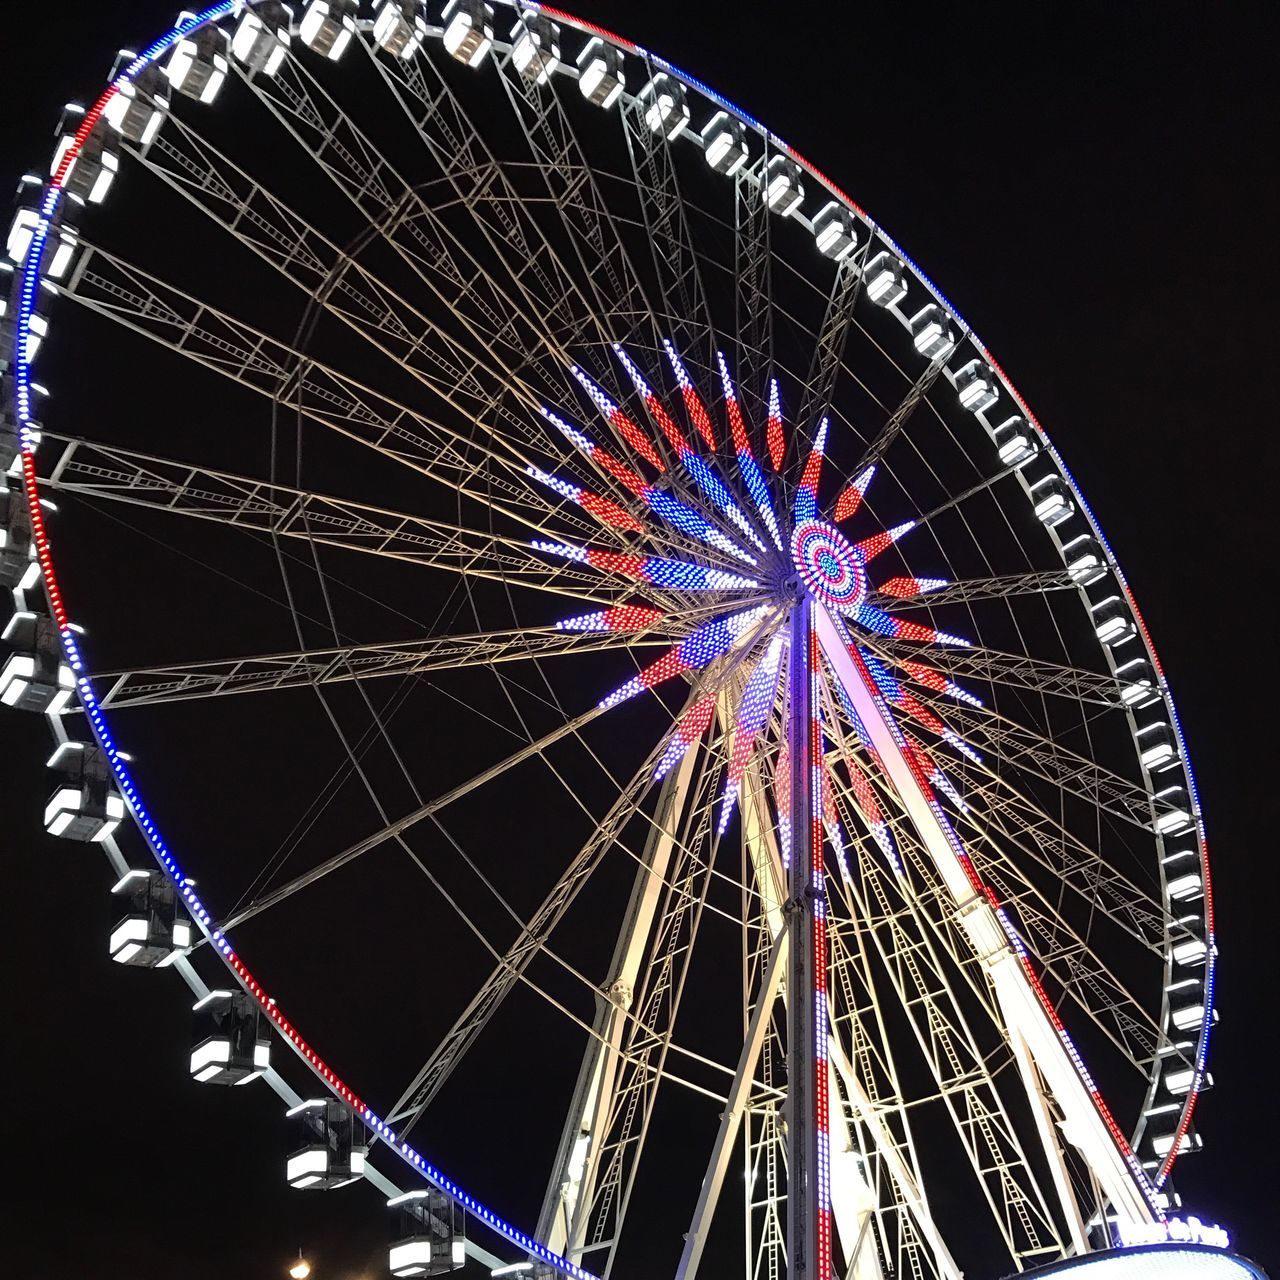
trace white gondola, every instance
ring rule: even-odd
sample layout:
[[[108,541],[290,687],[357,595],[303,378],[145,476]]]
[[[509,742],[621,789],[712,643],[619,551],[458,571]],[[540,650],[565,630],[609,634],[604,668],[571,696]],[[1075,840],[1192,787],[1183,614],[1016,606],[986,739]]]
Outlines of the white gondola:
[[[154,139],[170,106],[169,84],[161,67],[153,65],[145,67],[130,79],[123,79],[121,74],[137,57],[131,50],[122,50],[112,70],[111,79],[117,86],[117,91],[105,106],[103,114],[108,123],[124,138],[145,150]]]
[[[1155,821],[1155,829],[1161,836],[1181,835],[1194,825],[1187,793],[1185,787],[1174,785],[1158,791],[1155,796],[1157,815]]]
[[[109,763],[104,752],[99,747],[77,742],[62,742],[47,763],[61,780],[46,804],[44,815],[45,830],[52,836],[83,842],[101,842],[113,835],[124,818],[126,810],[123,797],[115,787]]]
[[[795,162],[784,156],[774,156],[766,164],[761,184],[761,197],[768,208],[780,216],[788,216],[799,208],[804,192],[800,168]]]
[[[1168,1092],[1176,1096],[1184,1096],[1190,1091],[1195,1079],[1195,1070],[1189,1066],[1166,1071],[1161,1078]],[[1200,1085],[1202,1091],[1213,1086],[1213,1078],[1211,1073],[1203,1072]]]
[[[11,304],[12,288],[4,289],[14,275],[11,263],[0,264],[0,299],[0,373],[9,372],[15,350],[17,328],[16,306]],[[25,355],[28,365],[34,362],[48,333],[48,318],[36,310],[28,319]]]
[[[168,875],[156,869],[144,870],[128,871],[111,890],[113,894],[127,900],[126,914],[117,922],[110,935],[108,949],[111,959],[122,965],[156,968],[170,965],[192,945],[192,921],[178,908],[174,885]]]
[[[197,1082],[225,1085],[244,1085],[258,1078],[270,1065],[270,1034],[256,1001],[243,992],[214,990],[193,1005],[197,1018],[196,1040],[190,1056],[189,1073]]]
[[[1053,527],[1064,522],[1074,513],[1075,507],[1069,488],[1060,477],[1051,475],[1034,482],[1031,486],[1031,497],[1035,516],[1047,527]]]
[[[851,211],[839,201],[833,200],[823,207],[812,220],[815,243],[820,252],[837,262],[845,261],[857,246],[857,232],[856,221]]]
[[[15,265],[24,263],[43,215],[46,187],[42,179],[35,174],[27,174],[20,180],[17,196],[17,208],[6,238],[6,252]],[[50,226],[46,235],[42,261],[42,274],[48,280],[62,280],[69,274],[79,246],[75,223],[80,201],[73,199],[61,200],[50,219]]]
[[[1037,456],[1040,450],[1040,442],[1037,434],[1021,415],[1013,415],[992,432],[1000,462],[1006,467],[1020,468]]]
[[[929,303],[910,319],[910,326],[915,348],[922,355],[933,361],[945,358],[955,347],[954,335],[945,312],[937,304]]]
[[[611,107],[621,95],[625,86],[625,76],[621,51],[599,37],[593,37],[578,56],[577,63],[579,71],[578,83],[581,94],[589,102],[604,109]]]
[[[689,125],[691,114],[684,87],[674,77],[660,72],[644,85],[639,96],[639,102],[647,125],[652,132],[663,134],[669,142],[675,140]]]
[[[1157,770],[1167,766],[1178,759],[1178,750],[1177,741],[1171,726],[1166,722],[1156,722],[1137,729],[1136,735],[1141,763],[1147,770]]]
[[[466,1259],[465,1219],[461,1209],[452,1199],[435,1188],[414,1190],[388,1199],[387,1206],[394,1214],[388,1265],[393,1276],[402,1277],[441,1275],[462,1267]]]
[[[66,663],[56,627],[48,617],[21,609],[12,615],[1,637],[16,648],[0,669],[0,704],[18,709],[57,715],[66,709],[75,691],[75,681],[70,666]]]
[[[422,0],[383,0],[376,10],[373,29],[374,40],[387,54],[407,61],[416,55],[424,43],[428,30],[424,14],[425,6]]]
[[[176,42],[165,69],[165,73],[174,89],[204,104],[210,104],[217,98],[229,74],[229,41],[225,31],[213,24],[206,24]],[[178,17],[178,26],[195,17],[190,11],[184,11]]]
[[[1136,625],[1128,608],[1119,596],[1113,595],[1090,608],[1097,637],[1103,644],[1114,647],[1130,640],[1136,635]]]
[[[701,133],[706,161],[713,170],[726,176],[733,176],[745,164],[748,155],[745,130],[741,123],[727,112],[721,110],[711,118]]]
[[[1178,978],[1166,987],[1169,1003],[1170,1019],[1174,1027],[1181,1032],[1193,1031],[1201,1026],[1206,1016],[1203,983],[1197,978]]]
[[[529,12],[520,15],[510,33],[512,61],[523,78],[531,83],[545,84],[560,62],[559,27],[543,15]]]
[[[954,374],[953,380],[962,407],[972,413],[984,412],[994,406],[999,396],[997,381],[991,369],[980,360],[974,359],[963,366]]]
[[[39,580],[40,572],[25,495],[17,483],[11,483],[7,477],[0,477],[0,585],[24,593],[32,589]]]
[[[367,1155],[367,1131],[348,1109],[333,1098],[303,1101],[286,1113],[292,1132],[291,1148],[286,1163],[286,1180],[293,1189],[333,1190],[357,1181],[364,1175]]]
[[[1197,870],[1183,874],[1169,880],[1167,884],[1167,890],[1170,898],[1180,902],[1197,900],[1203,897],[1203,882]]]
[[[332,61],[340,60],[356,31],[357,0],[310,0],[305,9],[299,27],[299,37],[304,45]]]
[[[446,50],[454,59],[472,68],[478,67],[484,60],[492,45],[494,34],[492,7],[481,0],[449,0],[443,11],[443,43]]]
[[[250,9],[246,8],[242,13],[231,42],[231,54],[252,73],[274,78],[288,53],[292,15],[290,8],[276,0],[268,0]]]
[[[1202,1143],[1200,1135],[1189,1130],[1178,1139],[1178,1153],[1182,1155],[1201,1149]],[[1163,1134],[1152,1137],[1152,1149],[1156,1156],[1162,1159],[1166,1157],[1172,1149],[1174,1144],[1174,1134]]]
[[[1126,706],[1132,709],[1138,709],[1151,705],[1160,700],[1160,693],[1154,671],[1149,661],[1144,658],[1134,658],[1120,665],[1116,671],[1116,677],[1120,684],[1120,700]]]
[[[1062,550],[1068,573],[1074,583],[1080,586],[1088,586],[1103,577],[1108,569],[1103,547],[1092,534],[1081,534],[1064,543]]]
[[[119,154],[110,124],[100,117],[81,142],[77,153],[67,166],[63,176],[62,188],[65,194],[86,203],[101,204],[105,199],[119,169]],[[57,140],[50,167],[50,176],[57,173],[74,144],[84,119],[84,107],[78,104],[68,104],[64,109],[55,136]]]
[[[881,251],[872,258],[863,271],[863,284],[868,300],[881,307],[889,307],[899,302],[906,296],[907,288],[903,263],[889,251]]]

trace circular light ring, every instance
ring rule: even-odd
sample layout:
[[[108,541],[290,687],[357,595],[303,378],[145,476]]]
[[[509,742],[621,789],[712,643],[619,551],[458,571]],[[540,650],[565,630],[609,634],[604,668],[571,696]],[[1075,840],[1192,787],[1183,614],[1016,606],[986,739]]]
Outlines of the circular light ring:
[[[797,524],[792,535],[792,554],[795,565],[807,587],[821,601],[841,612],[852,611],[866,598],[867,582],[865,565],[860,554],[837,529],[822,521],[811,519]]]
[[[59,590],[38,497],[30,409],[30,371],[25,344],[51,219],[57,212],[67,171],[108,101],[148,66],[152,65],[183,35],[221,19],[234,10],[233,0],[224,0],[201,11],[151,45],[118,75],[88,114],[51,182],[23,271],[14,360],[14,400],[22,438],[22,471],[38,554],[52,611],[98,741],[107,748],[119,783],[130,798],[134,816],[162,866],[182,887],[182,875],[141,804],[135,788],[111,740],[80,660]],[[1212,903],[1206,842],[1191,765],[1174,705],[1149,633],[1093,513],[1039,421],[1005,373],[957,311],[918,266],[877,223],[824,173],[741,109],[693,77],[627,40],[563,11],[522,1],[518,7],[537,9],[579,30],[594,33],[666,70],[765,135],[867,223],[964,330],[1039,435],[1079,503],[1086,520],[1103,545],[1136,619],[1176,731],[1191,795],[1207,902]],[[245,988],[258,998],[307,1064],[339,1096],[353,1104],[354,1097],[288,1024],[219,934],[214,940],[221,955]],[[1207,1057],[1216,959],[1216,942],[1210,905],[1207,923],[1206,1008],[1196,1055],[1196,1078],[1185,1102],[1177,1134],[1186,1132],[1199,1094]],[[436,1170],[428,1175],[499,1233],[573,1276],[587,1277],[590,1273],[557,1257],[481,1207]],[[355,1102],[357,1111],[414,1166],[425,1173],[431,1167],[406,1144],[399,1144],[370,1110]],[[208,935],[212,920],[192,891],[182,895],[197,922]],[[1164,1181],[1179,1150],[1176,1142],[1156,1177],[1157,1186]]]

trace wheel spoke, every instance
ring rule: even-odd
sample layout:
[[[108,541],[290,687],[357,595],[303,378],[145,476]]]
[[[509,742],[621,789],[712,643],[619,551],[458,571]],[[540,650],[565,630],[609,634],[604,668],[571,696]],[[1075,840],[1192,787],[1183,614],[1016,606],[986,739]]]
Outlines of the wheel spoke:
[[[398,511],[383,509],[325,494],[312,493],[215,470],[66,437],[48,437],[67,446],[45,483],[51,489],[97,500],[114,501],[213,522],[252,533],[283,537],[392,559],[414,565],[524,586],[610,605],[614,597],[598,592],[600,573],[570,561],[562,565],[534,552],[525,542]]]
[[[567,632],[554,628],[433,637],[417,640],[294,651],[212,661],[99,672],[93,678],[103,690],[98,699],[102,708],[147,705],[250,692],[260,692],[391,676],[412,677],[435,671],[472,669],[480,665],[516,662],[625,647],[670,645],[671,637],[682,633],[668,620],[641,636],[628,636],[623,643],[615,633]]]

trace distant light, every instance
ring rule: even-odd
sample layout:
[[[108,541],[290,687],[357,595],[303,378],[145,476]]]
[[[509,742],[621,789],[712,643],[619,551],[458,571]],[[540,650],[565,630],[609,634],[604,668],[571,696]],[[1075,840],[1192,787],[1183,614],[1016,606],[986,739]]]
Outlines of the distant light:
[[[294,1280],[308,1280],[312,1272],[312,1268],[309,1262],[300,1256],[296,1262],[289,1268],[288,1275]]]

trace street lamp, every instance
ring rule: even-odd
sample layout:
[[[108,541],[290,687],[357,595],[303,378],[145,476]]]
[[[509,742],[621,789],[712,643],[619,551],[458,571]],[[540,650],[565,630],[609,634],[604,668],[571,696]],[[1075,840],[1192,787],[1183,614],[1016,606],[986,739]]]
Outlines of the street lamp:
[[[312,1272],[311,1264],[302,1256],[301,1249],[297,1260],[288,1270],[288,1275],[294,1280],[308,1280]]]

